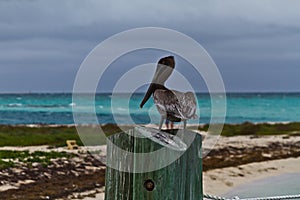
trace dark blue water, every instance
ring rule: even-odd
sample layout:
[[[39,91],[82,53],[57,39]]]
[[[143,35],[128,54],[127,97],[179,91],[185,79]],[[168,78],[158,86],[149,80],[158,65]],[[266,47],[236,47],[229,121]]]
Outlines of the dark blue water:
[[[84,120],[84,123],[94,123],[89,119],[91,115],[86,108],[94,106],[99,123],[103,124],[108,123],[115,123],[117,117],[118,123],[129,124],[133,122],[138,124],[155,123],[152,118],[159,118],[159,115],[155,108],[151,99],[145,105],[143,109],[138,108],[144,94],[135,94],[131,96],[124,94],[117,95],[114,99],[113,106],[111,106],[112,102],[112,95],[108,94],[97,94],[95,97],[95,104],[91,105],[89,102],[85,102],[85,95],[83,95],[81,102],[72,102],[72,94],[0,94],[0,124],[74,124],[72,109],[75,108],[76,112],[79,113]],[[253,122],[287,122],[300,121],[300,93],[245,93],[241,94],[227,94],[227,104],[226,123],[242,123],[246,121]],[[199,108],[200,112],[200,123],[209,123],[211,115],[211,99],[209,94],[197,94]],[[199,122],[199,120],[194,120],[194,123]],[[131,101],[127,102],[128,98]]]

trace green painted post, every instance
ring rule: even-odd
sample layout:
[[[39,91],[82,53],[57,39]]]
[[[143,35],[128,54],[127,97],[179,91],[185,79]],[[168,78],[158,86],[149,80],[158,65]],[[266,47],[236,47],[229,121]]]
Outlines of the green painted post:
[[[198,200],[203,200],[202,177],[202,164],[201,135],[188,130],[178,130],[177,135],[174,135],[154,129],[141,127],[138,127],[126,132],[113,135],[108,138],[107,155],[106,184],[105,200]]]

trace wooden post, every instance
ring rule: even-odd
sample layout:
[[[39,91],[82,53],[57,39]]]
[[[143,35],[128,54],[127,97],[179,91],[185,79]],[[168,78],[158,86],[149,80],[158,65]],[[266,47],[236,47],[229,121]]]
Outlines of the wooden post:
[[[184,130],[178,131],[177,136],[155,129],[141,127],[137,127],[125,133],[121,133],[113,135],[108,138],[107,155],[106,184],[105,200],[203,200],[202,177],[202,164],[201,135],[188,130]],[[150,161],[147,158],[147,153],[155,152]],[[129,154],[119,154],[118,149],[119,147]],[[153,167],[159,166],[158,169],[153,170]]]

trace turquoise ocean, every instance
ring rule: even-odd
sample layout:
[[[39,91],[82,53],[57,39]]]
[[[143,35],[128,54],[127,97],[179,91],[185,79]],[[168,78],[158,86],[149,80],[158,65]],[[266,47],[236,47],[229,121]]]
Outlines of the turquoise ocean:
[[[0,124],[8,124],[12,125],[21,124],[74,124],[72,111],[75,107],[77,111],[81,112],[82,116],[87,116],[84,123],[95,123],[87,118],[89,115],[84,106],[94,106],[99,124],[116,123],[115,118],[117,115],[119,124],[132,124],[132,122],[139,124],[156,123],[151,120],[151,115],[160,117],[154,106],[151,97],[142,110],[139,106],[144,94],[132,94],[134,95],[121,94],[114,96],[113,110],[111,105],[112,101],[112,94],[96,94],[94,105],[89,105],[89,102],[85,102],[84,98],[87,94],[83,95],[80,103],[72,101],[72,94],[0,94]],[[226,118],[225,122],[235,124],[246,122],[260,123],[265,122],[291,122],[300,121],[300,93],[229,93],[225,95],[227,100],[226,113]],[[202,124],[209,123],[211,116],[211,98],[209,94],[203,93],[197,94],[198,104],[200,112],[198,114],[201,119],[190,123],[200,122]]]

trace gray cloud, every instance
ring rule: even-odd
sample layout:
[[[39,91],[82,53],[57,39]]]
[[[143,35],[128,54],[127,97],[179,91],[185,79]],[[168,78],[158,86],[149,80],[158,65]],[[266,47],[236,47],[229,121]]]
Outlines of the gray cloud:
[[[120,0],[108,1],[89,0],[85,1],[77,0],[57,0],[45,1],[39,0],[23,1],[12,0],[8,1],[0,1],[0,70],[0,84],[5,86],[0,91],[43,91],[71,91],[76,72],[86,55],[99,43],[113,34],[132,28],[147,26],[158,26],[175,29],[189,35],[205,47],[217,64],[221,71],[225,80],[226,86],[229,90],[299,90],[300,81],[293,75],[300,72],[296,66],[300,60],[299,52],[300,30],[300,14],[298,10],[300,2],[296,0],[283,1],[279,0],[233,1],[210,0],[204,1],[154,1],[144,2],[136,0],[129,2]],[[136,59],[140,62],[142,58],[133,56],[123,60],[129,65]],[[284,84],[280,84],[276,79],[282,74]],[[153,53],[154,61],[160,56]]]

